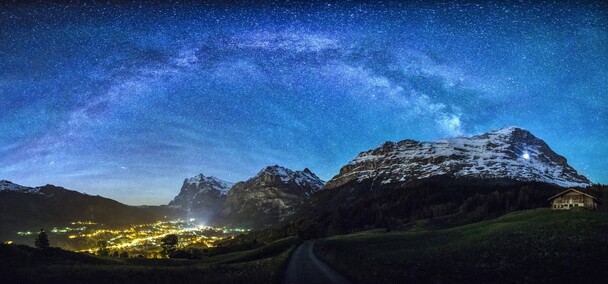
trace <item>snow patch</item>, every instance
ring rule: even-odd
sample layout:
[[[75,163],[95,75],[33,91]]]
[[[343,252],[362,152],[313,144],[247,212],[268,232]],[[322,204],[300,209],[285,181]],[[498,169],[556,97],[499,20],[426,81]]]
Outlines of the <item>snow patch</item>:
[[[589,186],[590,182],[585,178],[579,175],[556,154],[549,149],[543,141],[535,137],[527,131],[518,127],[509,127],[474,136],[444,139],[434,142],[420,142],[412,140],[404,140],[396,143],[392,142],[385,143],[376,149],[360,153],[356,158],[347,164],[350,170],[333,178],[330,184],[336,180],[348,180],[355,179],[360,182],[369,178],[384,177],[382,184],[390,183],[396,180],[401,181],[420,179],[447,174],[459,177],[508,178],[521,181],[537,181],[549,183],[564,187],[582,187]]]
[[[0,191],[12,191],[30,193],[39,193],[39,188],[28,187],[16,184],[6,180],[0,180]]]
[[[222,180],[216,177],[210,176],[208,177],[201,174],[198,175],[191,178],[187,178],[184,183],[195,186],[198,190],[217,190],[221,192],[221,194],[226,195],[230,189],[234,184],[234,183]]]
[[[324,182],[308,169],[304,169],[303,171],[293,171],[287,168],[277,165],[267,167],[258,173],[254,178],[258,178],[264,175],[269,175],[278,176],[283,183],[289,183],[293,182],[302,188],[308,186],[312,186],[315,190],[322,188],[324,184]]]

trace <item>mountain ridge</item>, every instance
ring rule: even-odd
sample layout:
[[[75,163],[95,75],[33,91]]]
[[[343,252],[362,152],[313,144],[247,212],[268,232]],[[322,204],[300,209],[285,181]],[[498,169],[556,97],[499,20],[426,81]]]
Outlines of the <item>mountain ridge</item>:
[[[185,179],[179,193],[168,205],[171,208],[183,210],[189,217],[203,220],[209,224],[214,224],[220,220],[222,216],[222,212],[228,191],[231,189],[234,183],[223,180],[213,176],[206,176],[202,173],[193,177]]]
[[[474,136],[443,139],[432,142],[424,142],[408,139],[397,142],[386,142],[377,148],[362,152],[340,169],[339,173],[326,183],[325,189],[336,188],[353,180],[362,181],[368,179],[381,183],[405,183],[438,175],[452,175],[456,177],[474,177],[483,179],[494,178],[505,178],[523,181],[534,181],[545,182],[565,187],[587,187],[592,183],[568,164],[566,158],[557,154],[542,140],[523,128],[515,127],[507,127]]]
[[[12,191],[19,192],[36,193],[38,192],[37,187],[30,187],[17,184],[7,180],[0,180],[0,191]]]
[[[7,181],[0,183],[0,239],[10,239],[18,230],[30,230],[34,228],[41,228],[64,225],[70,222],[79,221],[91,221],[112,226],[121,226],[154,222],[183,216],[180,211],[164,206],[131,206],[112,199],[100,196],[95,196],[53,185],[46,185],[33,188],[23,186]],[[18,190],[8,190],[9,186]]]
[[[294,213],[299,205],[303,203],[310,195],[322,188],[324,182],[307,168],[301,171],[294,171],[278,165],[265,167],[253,177],[245,181],[235,184],[228,194],[226,200],[224,211],[227,217],[227,221],[232,224],[245,225],[254,227],[265,226],[275,224],[281,221],[286,217]]]

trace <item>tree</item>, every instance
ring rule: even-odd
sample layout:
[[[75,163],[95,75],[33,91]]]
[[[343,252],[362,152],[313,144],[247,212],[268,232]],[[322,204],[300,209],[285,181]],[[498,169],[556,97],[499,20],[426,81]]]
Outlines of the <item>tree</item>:
[[[161,246],[163,250],[163,253],[168,256],[171,252],[175,251],[178,243],[178,236],[174,234],[171,234],[167,235],[161,239]]]
[[[123,258],[127,258],[129,257],[128,252],[124,251],[120,253],[120,257]]]
[[[109,250],[107,247],[107,241],[103,240],[99,240],[97,244],[98,249],[97,250],[97,254],[100,256],[109,256],[110,251]]]
[[[48,249],[50,246],[49,239],[48,241],[48,236],[44,230],[45,229],[41,229],[35,241],[35,247],[41,249]]]

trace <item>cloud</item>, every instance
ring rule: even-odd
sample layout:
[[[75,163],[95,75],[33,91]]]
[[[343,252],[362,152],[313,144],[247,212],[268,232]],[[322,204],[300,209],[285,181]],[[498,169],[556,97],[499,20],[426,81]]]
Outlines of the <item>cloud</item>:
[[[462,128],[462,124],[460,119],[460,115],[446,115],[436,120],[437,123],[444,131],[452,136],[462,136],[464,133]]]
[[[232,45],[238,48],[245,49],[259,49],[275,51],[306,52],[320,52],[326,50],[331,50],[340,48],[339,40],[319,34],[299,32],[288,32],[290,31],[276,32],[259,31],[257,32],[249,33],[233,38]]]
[[[107,75],[106,80],[98,86],[92,86],[90,90],[78,95],[77,103],[66,113],[65,120],[58,124],[53,128],[29,137],[11,145],[11,151],[4,157],[8,160],[19,161],[27,161],[34,163],[51,159],[53,155],[66,153],[74,150],[79,143],[94,135],[95,127],[105,123],[106,118],[112,116],[116,108],[139,104],[141,99],[153,94],[154,86],[168,78],[173,77],[178,74],[178,70],[172,66],[160,65],[134,68],[126,73],[123,66],[113,70],[107,70],[111,75]],[[119,73],[124,75],[115,75]]]
[[[200,60],[196,53],[197,50],[193,48],[190,48],[179,51],[177,56],[171,60],[178,66],[181,67],[191,67],[195,65],[200,62]]]
[[[156,92],[155,88],[187,74],[212,74],[211,80],[228,80],[232,88],[236,88],[239,84],[251,88],[258,88],[252,81],[259,82],[263,87],[271,77],[274,84],[298,83],[304,75],[319,79],[315,71],[325,76],[330,84],[335,80],[351,94],[371,98],[378,102],[401,108],[403,115],[415,119],[428,119],[434,122],[438,131],[454,136],[463,134],[465,126],[460,119],[462,113],[453,111],[458,108],[408,82],[408,78],[422,76],[438,78],[444,82],[445,89],[469,79],[463,71],[437,62],[422,52],[411,49],[397,49],[386,47],[378,47],[380,52],[364,45],[345,42],[339,38],[320,33],[285,30],[276,32],[260,31],[245,32],[239,35],[202,39],[205,44],[185,46],[154,56],[150,62],[139,62],[140,66],[134,66],[129,62],[117,65],[111,64],[99,86],[92,88],[82,95],[78,105],[69,112],[64,123],[56,128],[21,143],[13,153],[25,156],[47,156],[58,150],[64,150],[86,138],[88,131],[92,131],[118,108],[141,103],[140,99],[144,99]],[[386,73],[387,69],[396,68],[378,64],[386,57],[393,59],[401,78]],[[298,60],[285,61],[282,55],[293,56]],[[282,56],[269,55],[252,50],[277,53]],[[154,52],[144,51],[149,54]]]
[[[277,83],[300,82],[302,78],[292,78],[293,76],[314,77],[319,73],[331,79],[326,83],[340,85],[353,95],[364,96],[401,107],[405,116],[413,115],[434,121],[437,130],[447,135],[462,135],[466,127],[462,121],[454,119],[462,116],[462,110],[454,101],[441,95],[447,92],[457,95],[462,90],[476,90],[483,94],[488,90],[487,86],[480,84],[476,78],[470,76],[462,69],[440,61],[422,51],[407,47],[377,46],[347,40],[321,33],[287,30],[273,32],[260,30],[241,33],[234,36],[209,38],[198,48],[181,50],[174,60],[177,66],[184,67],[203,66],[211,71],[219,79],[228,78],[233,88],[240,84],[250,85],[252,81]],[[424,84],[436,84],[431,87],[442,90],[430,90],[419,85],[422,80]],[[250,74],[249,69],[256,72]]]
[[[418,119],[422,117],[430,117],[436,125],[438,130],[450,136],[458,136],[464,134],[463,125],[460,119],[461,115],[450,110],[456,108],[435,100],[430,96],[422,91],[405,84],[401,84],[385,76],[374,73],[372,69],[341,64],[332,67],[325,71],[325,75],[332,77],[336,76],[345,81],[344,85],[354,94],[383,102],[391,106],[398,106],[406,116],[416,116]]]
[[[484,93],[486,88],[461,69],[439,61],[421,51],[409,48],[398,48],[382,46],[370,46],[363,43],[353,43],[324,35],[307,33],[292,33],[285,31],[277,33],[262,32],[250,33],[232,39],[237,43],[225,45],[234,48],[281,52],[281,56],[259,54],[250,56],[251,63],[269,67],[260,69],[273,71],[283,64],[291,64],[288,75],[273,73],[273,82],[280,82],[279,76],[299,76],[313,80],[322,80],[318,84],[327,84],[326,88],[336,87],[349,94],[369,99],[375,103],[401,108],[404,117],[409,117],[416,120],[431,120],[436,126],[436,130],[450,136],[463,135],[466,127],[460,119],[462,110],[453,99],[463,90],[476,90],[480,93]],[[298,61],[282,61],[290,55],[304,53],[316,53],[311,57],[307,55],[295,57]],[[444,97],[445,93],[452,93],[451,97]],[[332,53],[321,53],[330,49]]]

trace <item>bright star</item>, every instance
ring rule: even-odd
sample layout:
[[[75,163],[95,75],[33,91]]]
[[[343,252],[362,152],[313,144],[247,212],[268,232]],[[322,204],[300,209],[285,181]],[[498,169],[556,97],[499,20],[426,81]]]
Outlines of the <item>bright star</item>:
[[[525,152],[524,153],[522,156],[523,158],[527,160],[527,159],[531,158],[530,157],[529,153]]]

